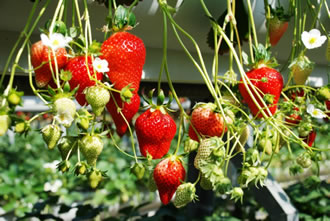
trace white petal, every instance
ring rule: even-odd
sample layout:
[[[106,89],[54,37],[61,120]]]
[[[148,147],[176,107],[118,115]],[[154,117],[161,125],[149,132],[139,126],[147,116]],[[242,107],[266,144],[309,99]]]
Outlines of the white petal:
[[[320,47],[327,39],[327,37],[323,35],[324,36],[321,36],[319,37],[318,42],[320,42]]]
[[[52,188],[50,183],[48,182],[47,181],[44,185],[44,191],[50,191],[51,189]]]
[[[72,40],[72,38],[68,36],[66,36],[65,39],[66,44],[70,43]]]
[[[315,108],[314,105],[310,104],[307,106],[307,113],[308,113],[312,115]]]
[[[309,31],[309,34],[313,36],[318,37],[321,35],[320,31],[317,29],[313,29]]]
[[[312,112],[317,112],[315,113],[317,114],[313,113],[313,116],[315,118],[321,119],[326,117],[326,115],[319,109],[314,109],[314,111]]]
[[[47,46],[50,46],[50,40],[46,34],[41,34],[40,37],[43,44]]]
[[[58,189],[59,188],[62,186],[62,181],[60,180],[55,180],[54,184],[52,185]]]

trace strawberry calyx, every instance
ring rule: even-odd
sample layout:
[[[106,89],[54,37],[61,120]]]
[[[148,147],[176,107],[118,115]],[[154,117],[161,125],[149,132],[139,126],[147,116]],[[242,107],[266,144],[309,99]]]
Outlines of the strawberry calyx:
[[[260,43],[257,47],[253,46],[254,55],[255,57],[255,61],[253,62],[249,57],[247,64],[253,68],[256,69],[264,67],[268,67],[273,68],[277,66],[278,66],[278,64],[275,58],[271,56],[270,47],[266,48],[261,44]]]
[[[130,30],[136,26],[136,18],[134,14],[127,8],[123,7],[125,6],[119,5],[116,10],[112,21],[110,21],[112,26],[112,30],[116,32]]]
[[[269,5],[271,18],[276,18],[280,20],[280,21],[287,22],[290,20],[291,16],[291,14],[287,13],[285,13],[284,8],[282,6],[278,6],[274,9],[271,5]]]
[[[168,96],[168,100],[165,104],[165,95],[163,90],[160,90],[157,97],[157,100],[156,105],[153,101],[153,96],[155,89],[153,89],[149,91],[148,96],[147,96],[144,94],[142,94],[142,96],[145,102],[146,102],[149,104],[145,107],[150,107],[150,111],[153,112],[157,110],[160,110],[162,114],[167,114],[167,111],[172,112],[174,112],[174,110],[170,109],[170,106],[173,99],[173,96],[171,92],[169,92]]]
[[[131,84],[130,84],[126,86],[122,89],[121,88],[120,94],[121,100],[124,102],[128,102],[128,103],[130,102],[132,97],[134,96],[133,91],[136,89],[132,88],[131,89]]]

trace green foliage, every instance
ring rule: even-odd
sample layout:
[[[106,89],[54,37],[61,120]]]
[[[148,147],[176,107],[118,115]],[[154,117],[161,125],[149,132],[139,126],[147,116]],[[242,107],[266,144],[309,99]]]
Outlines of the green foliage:
[[[53,162],[57,159],[60,163],[60,155],[57,149],[49,150],[42,139],[40,132],[30,132],[27,136],[15,135],[13,142],[10,142],[10,138],[7,136],[0,137],[0,206],[5,212],[6,216],[24,217],[27,218],[31,217],[48,218],[56,220],[53,209],[58,206],[62,212],[68,209],[78,208],[77,216],[82,218],[87,216],[87,212],[95,215],[99,215],[101,211],[106,212],[108,207],[118,204],[137,206],[142,202],[153,198],[140,193],[146,190],[143,184],[137,183],[134,175],[130,173],[131,160],[123,155],[111,144],[110,139],[105,139],[105,146],[98,162],[98,168],[107,172],[108,177],[102,181],[100,187],[95,191],[89,187],[85,176],[73,176],[73,168],[71,168],[69,173],[63,174],[53,169],[48,168],[44,168],[45,164]],[[55,180],[59,180],[63,183],[55,192],[45,191],[45,186],[48,181],[52,186]],[[77,162],[74,155],[72,162]],[[87,206],[82,209],[82,205]],[[77,206],[69,206],[73,204]]]
[[[289,187],[286,191],[290,198],[293,203],[299,212],[299,216],[300,220],[310,221],[313,220],[330,220],[330,184],[325,182],[325,181],[318,183],[317,188],[310,188],[310,182],[316,183],[313,179],[315,178],[311,177],[307,179],[302,183],[298,183]]]

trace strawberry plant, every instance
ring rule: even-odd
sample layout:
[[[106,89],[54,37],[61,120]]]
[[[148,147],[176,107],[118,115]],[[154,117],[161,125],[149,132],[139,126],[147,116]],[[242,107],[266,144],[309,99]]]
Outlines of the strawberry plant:
[[[277,1],[276,10],[264,0],[267,34],[263,44],[258,37],[250,1],[227,1],[227,9],[217,21],[204,0],[200,0],[200,6],[208,19],[211,30],[207,39],[213,51],[213,58],[208,63],[203,55],[199,42],[179,24],[174,15],[181,12],[165,0],[158,0],[158,7],[164,19],[158,31],[163,33],[163,48],[157,88],[146,93],[140,89],[147,52],[143,38],[129,32],[134,28],[138,28],[133,10],[139,1],[97,1],[108,6],[107,22],[102,29],[104,36],[102,43],[93,37],[88,1],[72,0],[73,8],[71,23],[68,22],[67,1],[58,0],[53,15],[41,30],[40,41],[31,42],[31,36],[50,1],[35,0],[27,23],[8,57],[0,82],[0,137],[9,130],[27,136],[35,130],[31,125],[43,114],[52,115],[52,120],[38,130],[49,150],[58,149],[61,160],[57,165],[58,171],[68,174],[75,174],[96,191],[99,187],[116,184],[107,184],[108,177],[116,179],[100,162],[106,150],[105,143],[110,142],[113,149],[132,161],[129,171],[152,190],[157,190],[163,204],[169,204],[175,193],[174,206],[180,208],[198,199],[195,186],[200,184],[202,188],[229,195],[235,201],[243,201],[245,191],[252,185],[263,187],[273,160],[282,149],[287,149],[292,162],[289,166],[292,174],[297,174],[308,168],[317,168],[314,175],[320,175],[320,153],[330,150],[318,141],[318,134],[328,130],[330,93],[328,84],[315,89],[309,82],[309,77],[313,72],[316,63],[308,57],[308,51],[322,46],[330,36],[318,17],[323,7],[328,10],[327,2],[323,0],[319,5],[303,4],[298,0],[290,0],[288,9],[284,9]],[[168,52],[168,33],[173,33],[180,46],[200,75],[209,93],[210,101],[206,103],[198,102],[190,113],[186,111],[173,84]],[[22,119],[16,115],[16,107],[22,104],[22,93],[13,84],[17,68],[27,73],[32,91],[49,108],[29,119]],[[293,28],[292,42],[282,42],[292,48],[286,63],[277,62],[273,47],[279,42],[290,24]],[[199,174],[193,183],[186,181],[187,156],[196,151],[194,165]],[[229,178],[229,164],[236,155],[241,155],[242,160],[236,184]],[[224,52],[228,54],[229,62],[224,73],[219,72]],[[165,74],[170,92],[166,98],[161,86],[163,74]],[[122,148],[117,139],[128,139],[131,149]],[[11,63],[9,81],[5,86],[4,77]],[[140,94],[149,105],[140,109]],[[171,110],[172,99],[178,105],[178,110]],[[29,64],[27,68],[19,66],[23,59]],[[242,48],[243,39],[248,41],[248,49]],[[28,52],[25,60],[22,54],[23,49]],[[293,147],[301,148],[299,152],[292,152]],[[38,3],[42,10],[36,11]],[[176,111],[177,123],[173,118]],[[305,14],[308,9],[312,14]],[[153,99],[154,92],[157,98]]]

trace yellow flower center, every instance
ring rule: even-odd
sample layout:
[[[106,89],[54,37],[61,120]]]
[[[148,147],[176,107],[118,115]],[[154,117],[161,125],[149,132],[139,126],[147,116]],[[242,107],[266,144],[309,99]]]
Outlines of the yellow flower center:
[[[54,46],[58,46],[59,45],[59,41],[55,39],[53,42],[53,44]]]
[[[318,115],[319,114],[318,110],[313,110],[312,114],[313,112],[313,115]]]
[[[309,40],[310,45],[311,44],[314,44],[316,42],[316,38],[315,37],[311,37]]]
[[[100,64],[98,64],[97,67],[97,69],[100,69],[98,70],[102,69],[102,65]]]

